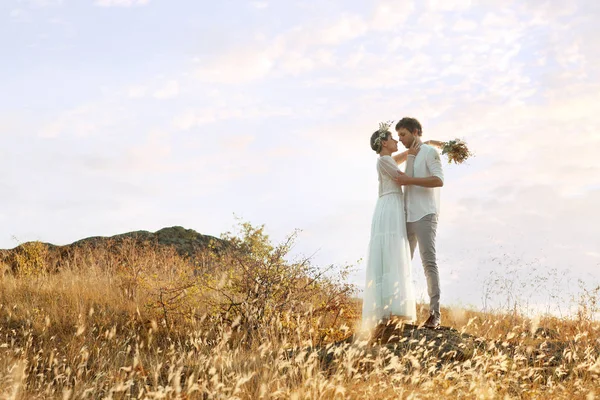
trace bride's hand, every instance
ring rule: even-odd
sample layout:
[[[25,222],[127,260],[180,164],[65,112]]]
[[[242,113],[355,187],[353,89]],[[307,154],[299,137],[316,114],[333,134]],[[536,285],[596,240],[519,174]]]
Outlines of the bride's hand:
[[[419,141],[415,140],[408,150],[408,155],[412,155],[416,156],[418,153],[420,149],[421,144]]]
[[[404,185],[408,183],[408,181],[410,178],[404,173],[400,171],[397,171],[398,173],[396,177],[395,176],[394,181],[400,185]]]

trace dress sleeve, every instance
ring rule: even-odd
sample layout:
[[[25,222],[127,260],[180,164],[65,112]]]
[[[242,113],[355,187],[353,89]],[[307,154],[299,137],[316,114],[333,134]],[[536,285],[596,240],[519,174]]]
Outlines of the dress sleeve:
[[[386,175],[393,179],[397,177],[399,169],[396,164],[392,159],[385,157],[380,157],[377,161],[377,169],[382,175]]]
[[[431,174],[431,176],[435,176],[439,178],[443,183],[444,178],[441,161],[439,153],[433,147],[426,156],[426,163],[429,170]]]

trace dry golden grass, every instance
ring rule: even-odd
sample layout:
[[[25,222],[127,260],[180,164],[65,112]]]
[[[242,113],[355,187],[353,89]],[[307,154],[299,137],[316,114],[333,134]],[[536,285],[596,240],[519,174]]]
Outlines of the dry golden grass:
[[[363,342],[331,345],[332,336],[323,338],[318,332],[328,318],[314,318],[311,309],[276,313],[258,325],[243,325],[239,318],[215,317],[201,299],[208,294],[196,289],[189,297],[194,310],[179,313],[177,308],[168,309],[168,324],[162,308],[154,307],[159,283],[182,282],[170,266],[184,264],[174,253],[155,254],[147,249],[128,249],[132,262],[124,272],[119,266],[122,259],[110,261],[110,255],[79,257],[80,263],[54,274],[4,275],[0,281],[0,399],[124,399],[128,398],[203,399],[237,398],[242,399],[377,399],[381,398],[432,399],[594,399],[600,392],[599,325],[590,319],[559,319],[550,317],[532,320],[514,313],[486,314],[469,310],[443,309],[444,324],[485,340],[485,345],[466,361],[442,362],[430,354],[427,342],[399,355],[387,348],[367,348]],[[326,327],[350,335],[360,304],[354,303],[355,310],[349,310]],[[533,351],[554,343],[565,343],[558,362]],[[559,336],[547,340],[533,335],[540,326]],[[333,360],[325,365],[323,351],[332,353]],[[316,295],[312,309],[318,308],[323,299]],[[252,333],[240,328],[253,326]]]

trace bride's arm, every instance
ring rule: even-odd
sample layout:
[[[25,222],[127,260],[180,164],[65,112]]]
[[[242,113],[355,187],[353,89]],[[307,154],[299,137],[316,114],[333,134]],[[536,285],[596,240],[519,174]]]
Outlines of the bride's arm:
[[[397,154],[393,156],[392,157],[397,164],[399,165],[406,161],[408,156],[411,155],[416,155],[418,152],[421,144],[419,141],[415,141],[409,150],[407,150],[401,153]],[[436,145],[436,143],[439,143],[441,148],[442,142],[432,141],[430,140],[423,143],[427,144]]]
[[[444,145],[444,142],[433,140],[428,140],[423,143],[440,148]]]
[[[397,154],[392,156],[392,157],[397,164],[399,165],[406,161],[408,154],[408,150],[405,151]]]

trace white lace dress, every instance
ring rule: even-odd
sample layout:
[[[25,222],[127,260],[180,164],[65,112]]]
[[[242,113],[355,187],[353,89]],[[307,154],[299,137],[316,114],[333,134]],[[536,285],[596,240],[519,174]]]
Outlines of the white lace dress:
[[[409,321],[416,321],[416,307],[411,272],[411,261],[406,229],[404,201],[401,187],[392,179],[399,169],[391,156],[380,156],[377,161],[377,168],[379,183],[379,195],[372,220],[371,233],[367,257],[366,278],[363,300],[362,319],[362,329],[367,330],[373,328],[381,319],[393,316]]]

